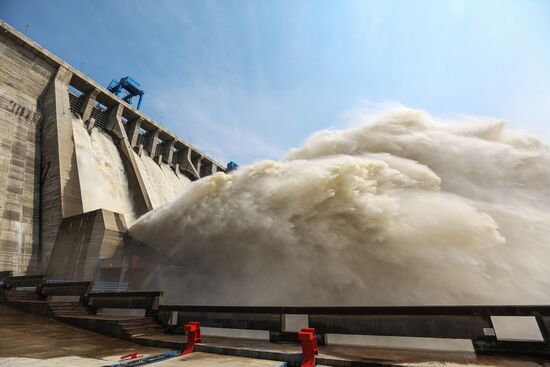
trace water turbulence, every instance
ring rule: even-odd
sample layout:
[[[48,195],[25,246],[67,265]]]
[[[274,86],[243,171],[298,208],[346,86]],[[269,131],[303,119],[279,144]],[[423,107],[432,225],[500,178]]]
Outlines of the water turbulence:
[[[421,111],[401,108],[375,120],[347,130],[317,132],[300,148],[291,150],[281,161],[261,161],[230,174],[219,173],[191,184],[180,197],[138,219],[130,230],[131,236],[150,246],[161,249],[182,264],[178,278],[161,280],[165,287],[176,287],[186,298],[181,302],[211,304],[380,305],[517,303],[548,303],[550,279],[550,214],[550,156],[548,147],[535,138],[509,130],[501,120],[479,119],[451,124],[440,121]]]
[[[134,153],[135,159],[138,165],[144,181],[153,208],[157,208],[165,203],[174,199],[185,189],[190,182],[188,178],[182,175],[176,175],[174,171],[166,164],[161,162],[160,165],[158,164],[151,158],[145,154],[141,155]]]
[[[73,117],[73,128],[80,185],[84,212],[104,208],[124,215],[127,225],[131,225],[136,219],[133,203],[130,193],[126,171],[121,157],[111,137],[105,132],[95,127],[89,135],[80,117]]]

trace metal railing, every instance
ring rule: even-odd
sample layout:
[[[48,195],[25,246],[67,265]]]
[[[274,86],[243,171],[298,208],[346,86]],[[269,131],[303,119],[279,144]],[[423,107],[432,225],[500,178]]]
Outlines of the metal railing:
[[[128,283],[114,282],[94,282],[92,289],[92,292],[126,292],[128,289]]]
[[[101,292],[126,292],[128,289],[128,283],[118,282],[94,282],[92,288],[92,292],[100,293]],[[70,280],[48,279],[47,278],[46,283],[67,283],[74,282],[76,281]]]

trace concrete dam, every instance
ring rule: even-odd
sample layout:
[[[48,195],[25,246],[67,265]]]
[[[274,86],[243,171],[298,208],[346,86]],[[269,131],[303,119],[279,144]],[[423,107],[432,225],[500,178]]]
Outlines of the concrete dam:
[[[170,131],[4,22],[0,21],[0,316],[0,365],[27,365],[67,358],[66,365],[126,367],[150,364],[157,359],[167,367],[186,360],[189,366],[241,366],[312,367],[481,365],[486,366],[547,366],[550,359],[550,308],[547,297],[550,224],[549,148],[538,139],[510,130],[503,121],[488,119],[464,126],[450,126],[422,111],[403,108],[375,121],[347,129],[318,132],[279,160],[261,160],[233,172]]]
[[[114,95],[102,86],[3,22],[0,26],[0,171],[3,177],[0,181],[0,211],[2,219],[0,227],[0,270],[11,271],[16,275],[46,273],[51,279],[74,280],[100,280],[118,282],[124,279],[131,264],[139,264],[139,258],[130,258],[123,252],[126,230],[136,218],[174,198],[183,191],[188,183],[225,169],[222,165]]]

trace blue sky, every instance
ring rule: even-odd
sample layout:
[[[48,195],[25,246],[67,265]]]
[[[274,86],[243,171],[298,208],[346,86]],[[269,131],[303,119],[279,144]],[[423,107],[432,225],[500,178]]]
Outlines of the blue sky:
[[[298,145],[313,132],[339,123],[348,113],[367,101],[378,103],[391,101],[426,110],[439,116],[452,117],[461,114],[488,115],[509,120],[512,127],[535,134],[550,143],[550,2],[522,0],[430,1],[351,1],[292,0],[148,1],[0,0],[0,17],[22,32],[104,85],[114,78],[130,75],[140,82],[146,92],[142,108],[145,113],[222,162],[230,160],[246,163],[265,158],[279,159],[290,147]]]

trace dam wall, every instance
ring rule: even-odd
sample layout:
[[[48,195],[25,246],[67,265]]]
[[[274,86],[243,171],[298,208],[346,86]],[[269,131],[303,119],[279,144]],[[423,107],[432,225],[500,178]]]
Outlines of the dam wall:
[[[68,246],[79,246],[87,241],[75,241],[75,223],[89,223],[91,211],[102,213],[113,212],[117,219],[117,228],[126,229],[133,220],[178,195],[190,182],[223,170],[223,166],[111,93],[105,88],[20,33],[4,22],[0,20],[0,175],[0,270],[10,270],[19,276],[56,268],[48,265],[52,253],[57,254],[52,264],[63,264],[70,260]],[[100,254],[114,253],[99,249],[93,253]],[[83,269],[72,269],[74,275]],[[89,275],[96,270],[86,270]],[[100,248],[104,240],[98,240]],[[53,250],[57,246],[62,250]]]

